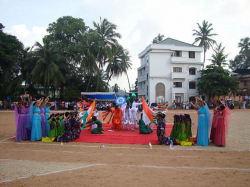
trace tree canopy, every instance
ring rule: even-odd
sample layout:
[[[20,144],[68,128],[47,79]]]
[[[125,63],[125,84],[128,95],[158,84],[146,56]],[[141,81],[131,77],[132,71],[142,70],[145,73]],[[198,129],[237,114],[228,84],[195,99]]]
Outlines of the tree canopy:
[[[117,77],[127,73],[127,70],[131,68],[131,63],[128,51],[119,44],[118,39],[122,37],[117,31],[117,26],[106,19],[100,19],[99,23],[93,21],[93,28],[86,25],[83,19],[70,16],[64,16],[49,24],[47,29],[48,33],[43,39],[43,43],[36,42],[33,46],[24,49],[23,44],[17,40],[15,36],[9,35],[3,32],[4,25],[0,24],[0,62],[1,60],[0,72],[1,90],[4,95],[18,91],[22,82],[25,82],[25,89],[30,87],[43,86],[47,95],[48,88],[54,92],[59,91],[62,98],[72,98],[68,95],[72,92],[73,96],[82,91],[108,91],[109,83],[112,77]],[[11,89],[6,89],[7,85]]]
[[[222,68],[223,67],[210,65],[205,68],[199,72],[201,72],[201,76],[198,80],[198,85],[197,83],[198,90],[200,94],[205,94],[209,96],[209,101],[211,97],[218,96],[227,95],[230,93],[236,93],[238,87],[239,81],[232,76],[231,76],[229,71]]]
[[[206,52],[211,48],[209,47],[213,48],[213,45],[217,43],[216,42],[212,37],[217,35],[219,35],[215,33],[211,33],[213,32],[212,24],[205,20],[204,20],[201,25],[198,23],[197,22],[198,30],[194,29],[193,32],[194,30],[193,36],[196,36],[195,40],[193,44],[198,43],[199,43],[199,46],[204,48],[204,63],[205,61],[205,56]]]
[[[158,34],[153,40],[152,42],[153,44],[157,43],[161,43],[159,42],[163,41],[164,35]]]
[[[233,60],[230,60],[230,64],[229,67],[231,70],[242,69],[250,69],[250,38],[248,37],[244,38],[242,38],[238,44],[238,46],[240,49],[240,51],[238,55],[237,54]]]

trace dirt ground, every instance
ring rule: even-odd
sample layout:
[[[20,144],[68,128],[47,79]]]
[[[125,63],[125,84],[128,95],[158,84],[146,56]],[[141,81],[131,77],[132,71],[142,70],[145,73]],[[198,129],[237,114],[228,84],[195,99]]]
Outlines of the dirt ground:
[[[24,141],[25,142],[16,142],[9,138],[15,136],[14,114],[13,111],[0,111],[0,186],[95,186],[191,186],[250,186],[250,122],[249,118],[250,114],[250,110],[232,110],[232,117],[226,147],[216,147],[211,144],[207,147],[194,146],[190,147],[175,146],[171,151],[168,146],[153,145],[153,149],[149,149],[148,145],[135,145],[105,144],[104,148],[99,147],[103,144],[77,143],[48,143]],[[197,117],[197,113],[192,110],[184,111],[182,110],[168,111],[166,122],[172,123],[174,114],[189,113],[196,125],[192,127],[192,131],[196,133]]]

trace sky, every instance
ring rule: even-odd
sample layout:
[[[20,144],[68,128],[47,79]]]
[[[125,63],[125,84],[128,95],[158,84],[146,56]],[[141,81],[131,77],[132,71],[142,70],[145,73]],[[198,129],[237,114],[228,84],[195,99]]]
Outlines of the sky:
[[[191,44],[194,42],[193,29],[197,29],[197,23],[201,24],[204,19],[213,24],[214,32],[219,35],[213,38],[225,47],[225,53],[229,55],[228,60],[233,59],[239,52],[238,44],[241,38],[250,37],[250,0],[0,0],[0,21],[5,27],[4,32],[14,35],[27,47],[34,45],[36,41],[41,42],[43,37],[47,34],[46,30],[49,24],[55,22],[59,18],[65,16],[71,16],[77,18],[82,18],[87,26],[93,28],[93,21],[99,22],[100,18],[105,18],[109,21],[117,25],[117,31],[122,37],[119,42],[124,48],[128,50],[131,57],[132,67],[128,72],[130,83],[134,84],[137,77],[137,69],[140,65],[138,54],[146,48],[159,33],[165,36],[164,38],[170,37]],[[126,74],[122,76],[111,80],[110,85],[112,86],[116,83],[123,89],[129,90]],[[211,50],[206,53],[206,65],[208,65],[213,51]]]

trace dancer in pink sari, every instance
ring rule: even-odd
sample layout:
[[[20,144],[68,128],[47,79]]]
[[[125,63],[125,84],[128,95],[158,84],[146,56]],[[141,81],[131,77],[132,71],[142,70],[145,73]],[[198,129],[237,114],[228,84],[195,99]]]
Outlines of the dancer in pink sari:
[[[216,123],[216,128],[214,136],[214,141],[213,143],[218,146],[226,146],[226,138],[228,135],[229,122],[230,120],[231,114],[229,110],[228,106],[225,105],[223,101],[220,102],[222,103],[218,109],[217,115],[217,119],[215,125]]]

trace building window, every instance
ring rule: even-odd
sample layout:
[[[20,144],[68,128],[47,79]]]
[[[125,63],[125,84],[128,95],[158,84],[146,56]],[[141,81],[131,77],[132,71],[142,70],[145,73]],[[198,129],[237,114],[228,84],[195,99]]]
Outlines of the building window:
[[[189,58],[195,58],[195,52],[193,51],[189,51]]]
[[[148,85],[147,87],[147,92],[148,90]]]
[[[189,82],[189,89],[196,89],[196,83],[194,82]]]
[[[180,51],[175,51],[174,54],[175,57],[182,57],[182,52]]]
[[[196,75],[196,68],[189,68],[189,75]]]
[[[244,86],[245,86],[249,85],[247,84],[247,80],[244,80]]]
[[[148,80],[148,72],[147,74],[147,82]]]
[[[182,82],[174,82],[174,87],[179,88],[183,87],[182,86]]]
[[[173,70],[173,72],[182,72],[182,68],[180,67],[174,67]]]
[[[148,93],[147,91],[147,95],[148,97]]]
[[[149,61],[147,56],[146,65],[147,67],[149,65]]]

